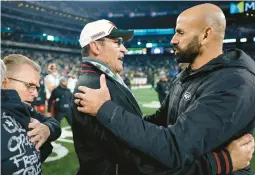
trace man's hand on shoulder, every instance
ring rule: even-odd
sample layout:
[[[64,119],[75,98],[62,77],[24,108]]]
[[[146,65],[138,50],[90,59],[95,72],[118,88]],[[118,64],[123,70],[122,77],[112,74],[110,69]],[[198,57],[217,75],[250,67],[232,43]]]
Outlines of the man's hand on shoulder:
[[[74,102],[78,105],[77,110],[80,112],[87,113],[93,116],[97,116],[96,115],[101,106],[107,101],[111,100],[111,99],[108,87],[107,86],[105,76],[103,73],[100,77],[100,89],[91,89],[85,86],[79,86],[78,89],[83,93],[75,93],[74,95],[76,98]]]

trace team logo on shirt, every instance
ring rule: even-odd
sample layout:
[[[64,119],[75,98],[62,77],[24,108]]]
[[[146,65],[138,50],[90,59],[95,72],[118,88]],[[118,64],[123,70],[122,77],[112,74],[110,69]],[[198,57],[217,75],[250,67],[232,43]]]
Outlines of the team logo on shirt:
[[[189,92],[185,92],[183,96],[184,101],[189,101],[191,98],[191,93]]]

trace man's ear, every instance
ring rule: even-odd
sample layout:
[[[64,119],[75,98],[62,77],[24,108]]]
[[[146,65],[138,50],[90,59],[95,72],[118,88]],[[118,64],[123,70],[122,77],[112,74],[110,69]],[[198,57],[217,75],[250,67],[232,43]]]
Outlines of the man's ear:
[[[201,45],[203,45],[207,43],[212,37],[213,33],[213,28],[211,27],[207,27],[204,32],[202,36]]]
[[[9,79],[7,77],[3,77],[5,78],[3,79],[1,88],[4,89],[6,88],[8,83],[9,83]]]
[[[93,41],[89,43],[90,47],[90,51],[91,51],[93,55],[99,55],[100,53],[100,45],[95,41]]]

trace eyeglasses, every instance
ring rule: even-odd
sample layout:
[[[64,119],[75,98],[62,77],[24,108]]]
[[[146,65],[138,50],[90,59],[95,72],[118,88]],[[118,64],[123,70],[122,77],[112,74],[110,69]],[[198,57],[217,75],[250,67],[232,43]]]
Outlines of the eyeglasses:
[[[104,38],[99,39],[96,41],[108,41],[113,42],[118,44],[118,48],[119,47],[122,45],[124,45],[124,41],[122,39],[110,38],[107,39],[111,39],[109,40],[104,39],[108,37],[106,37]]]
[[[36,89],[38,93],[39,92],[39,88],[41,88],[36,85],[32,83],[30,83],[20,80],[8,77],[7,76],[8,79],[23,83],[26,87],[29,93],[33,93]]]
[[[116,40],[118,45],[119,46],[124,45],[124,41],[122,39],[118,39]]]

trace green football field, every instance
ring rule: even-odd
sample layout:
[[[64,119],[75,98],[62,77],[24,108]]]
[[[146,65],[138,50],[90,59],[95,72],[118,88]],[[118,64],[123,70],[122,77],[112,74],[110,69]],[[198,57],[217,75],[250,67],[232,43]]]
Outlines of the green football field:
[[[66,121],[64,119],[61,124],[63,129],[62,130],[62,134],[60,138],[55,142],[53,143],[54,145],[54,151],[51,155],[47,160],[51,160],[50,161],[43,164],[43,174],[46,175],[74,175],[79,165],[78,166],[78,161],[75,152],[72,139],[72,134],[68,125]],[[134,94],[136,97],[141,107],[144,114],[150,114],[154,112],[155,112],[156,108],[155,107],[159,105],[156,92],[152,89],[140,89],[136,90],[133,90]],[[253,172],[255,172],[255,159],[253,159],[252,162],[253,168]]]

